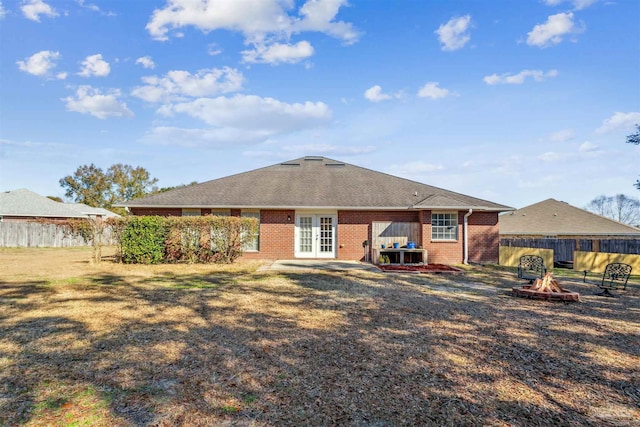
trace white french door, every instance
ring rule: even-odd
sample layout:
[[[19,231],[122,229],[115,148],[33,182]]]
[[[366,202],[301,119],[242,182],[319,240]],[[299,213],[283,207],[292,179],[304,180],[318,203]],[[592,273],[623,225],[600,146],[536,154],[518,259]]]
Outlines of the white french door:
[[[295,256],[298,258],[336,258],[336,249],[335,236],[337,216],[330,214],[317,214],[297,213],[296,218],[295,249]]]

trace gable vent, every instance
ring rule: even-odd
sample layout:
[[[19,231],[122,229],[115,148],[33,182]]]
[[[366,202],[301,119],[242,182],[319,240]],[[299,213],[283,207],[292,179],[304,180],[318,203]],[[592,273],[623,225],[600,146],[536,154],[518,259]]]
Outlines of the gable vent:
[[[305,156],[304,159],[306,161],[322,161],[325,159],[321,156]]]

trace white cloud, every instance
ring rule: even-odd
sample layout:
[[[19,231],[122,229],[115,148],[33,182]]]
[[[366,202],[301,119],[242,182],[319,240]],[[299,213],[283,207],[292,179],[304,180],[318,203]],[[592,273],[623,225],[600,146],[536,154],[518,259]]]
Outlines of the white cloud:
[[[64,147],[69,145],[67,144],[46,142],[20,141],[13,141],[5,139],[0,139],[0,145],[27,148],[34,148],[38,149],[45,148],[59,148]]]
[[[321,32],[343,40],[345,44],[352,44],[358,41],[360,34],[351,24],[341,21],[334,21],[335,16],[338,14],[340,7],[349,5],[347,0],[309,0],[299,9],[299,15],[303,17],[302,19],[294,18],[293,28],[293,32],[296,33],[307,31]]]
[[[105,12],[100,9],[97,5],[88,3],[85,3],[85,0],[76,0],[79,6],[101,14],[107,16],[116,16],[116,14],[112,12]]]
[[[313,55],[314,50],[310,43],[306,41],[301,41],[294,45],[288,44],[274,43],[270,45],[256,44],[253,50],[248,50],[242,51],[243,62],[252,63],[266,63],[274,65],[281,63],[296,63]]]
[[[246,0],[241,2],[224,0],[206,0],[195,2],[188,0],[168,0],[165,9],[156,9],[146,27],[152,37],[158,40],[167,40],[169,31],[173,29],[193,26],[205,32],[221,29],[242,32],[248,40],[263,39],[267,36],[284,36],[305,31],[321,32],[343,40],[348,44],[357,41],[359,34],[350,23],[333,21],[341,7],[347,4],[346,0],[319,0],[309,1],[302,6],[296,15],[290,16],[287,9],[291,9],[292,2],[277,0]]]
[[[5,8],[3,6],[1,0],[0,2],[0,19],[2,19],[6,16],[7,12]]]
[[[87,56],[85,60],[82,63],[82,70],[78,73],[80,76],[87,77],[95,76],[98,77],[103,77],[107,76],[110,72],[110,66],[108,62],[104,61],[101,54],[94,54],[96,55]]]
[[[67,72],[60,72],[55,75],[56,79],[63,80],[67,78],[68,74]]]
[[[390,168],[390,172],[395,175],[406,175],[431,173],[439,171],[444,170],[444,166],[437,164],[428,163],[421,161],[413,161],[415,162],[410,162],[399,165],[392,165]]]
[[[445,97],[455,95],[450,90],[439,87],[439,82],[427,82],[423,87],[419,89],[417,95],[422,98],[426,98],[437,99]]]
[[[575,133],[573,129],[564,129],[558,131],[551,134],[549,139],[554,142],[561,142],[559,143],[565,142],[571,140],[575,137]]]
[[[321,102],[310,102],[289,104],[272,98],[264,98],[252,95],[236,95],[232,97],[202,98],[189,102],[166,105],[159,109],[159,114],[170,115],[177,113],[183,113],[201,120],[209,125],[224,128],[232,128],[259,131],[274,135],[324,125],[330,121],[332,113],[328,106]]]
[[[373,146],[341,146],[323,143],[312,144],[292,145],[282,147],[282,150],[293,155],[323,155],[327,156],[332,155],[352,155],[372,153],[377,149]]]
[[[629,112],[625,113],[621,112],[616,112],[611,117],[604,120],[602,125],[597,129],[596,128],[596,133],[601,134],[622,129],[631,130],[635,124],[640,124],[640,112]]]
[[[91,115],[101,119],[105,119],[111,117],[133,117],[133,112],[128,109],[125,103],[119,101],[121,94],[119,90],[112,90],[104,94],[98,89],[93,88],[90,86],[80,86],[76,92],[75,97],[70,97],[61,99],[66,102],[66,106],[67,110]]]
[[[441,25],[435,32],[438,36],[439,41],[442,45],[441,49],[445,51],[451,51],[461,49],[470,39],[469,30],[471,22],[471,15],[464,15],[466,16],[453,18],[446,23]]]
[[[539,70],[523,70],[516,74],[505,73],[500,75],[496,74],[484,77],[484,82],[489,85],[504,84],[522,84],[529,77],[533,78],[534,81],[541,82],[548,78],[558,76],[558,71],[553,69],[546,72]]]
[[[215,56],[220,54],[224,51],[215,43],[210,43],[207,48],[207,53],[211,56]]]
[[[538,159],[542,161],[547,162],[557,161],[563,158],[564,157],[561,153],[555,152],[547,152],[540,155],[539,154]]]
[[[578,27],[573,20],[575,16],[570,12],[566,13],[560,13],[549,16],[545,23],[536,25],[533,29],[527,36],[527,44],[532,46],[547,47],[562,42],[564,36],[572,34],[576,34],[584,31],[584,26]]]
[[[581,10],[586,8],[597,2],[599,0],[544,0],[544,3],[549,6],[557,6],[562,3],[569,2],[574,6],[574,10]]]
[[[17,61],[17,64],[20,70],[33,75],[43,77],[49,77],[52,69],[56,67],[56,61],[61,58],[60,52],[48,51],[40,51],[22,61]],[[55,77],[60,78],[59,76],[64,75],[62,78],[66,78],[66,73],[60,73]]]
[[[178,70],[170,71],[163,77],[150,76],[141,78],[146,85],[134,89],[131,94],[148,102],[157,102],[178,99],[182,97],[202,97],[240,91],[244,80],[242,73],[235,69],[225,67],[220,69],[201,70],[194,74]]]
[[[42,0],[23,0],[23,3],[21,7],[24,16],[28,19],[38,22],[40,22],[40,16],[43,15],[52,18],[60,15],[54,9]]]
[[[579,152],[584,153],[588,153],[597,151],[599,147],[595,144],[591,142],[587,141],[586,141],[579,146]]]
[[[137,59],[135,63],[138,64],[142,65],[143,67],[147,69],[151,69],[155,68],[155,64],[151,57],[149,56],[145,56]]]
[[[368,100],[372,102],[378,102],[395,98],[400,98],[402,95],[400,91],[394,94],[388,94],[382,93],[382,89],[380,85],[376,85],[364,91],[364,97]]]
[[[295,13],[293,1],[284,0],[246,0],[242,1],[224,0],[204,0],[195,2],[191,0],[168,0],[164,8],[154,10],[146,28],[152,37],[157,40],[168,40],[170,35],[183,36],[178,30],[182,28],[192,26],[204,32],[208,32],[221,29],[238,32],[244,35],[246,44],[255,49],[243,52],[246,62],[265,62],[269,63],[296,62],[314,53],[309,42],[300,42],[292,46],[289,42],[292,35],[304,32],[320,32],[339,39],[348,44],[356,43],[360,33],[349,23],[334,20],[340,9],[347,4],[347,0],[309,0]]]
[[[210,147],[234,145],[248,145],[262,142],[270,136],[270,132],[258,130],[248,130],[233,128],[183,128],[167,126],[159,126],[154,128],[143,137],[142,141],[148,143],[160,145],[174,145],[188,147]]]

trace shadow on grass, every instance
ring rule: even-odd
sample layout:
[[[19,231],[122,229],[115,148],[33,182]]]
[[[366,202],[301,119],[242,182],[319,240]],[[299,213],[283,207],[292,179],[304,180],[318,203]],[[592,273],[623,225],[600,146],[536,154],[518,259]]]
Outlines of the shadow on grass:
[[[11,360],[2,372],[0,424],[13,425],[37,420],[32,417],[61,412],[64,404],[76,397],[78,387],[92,387],[109,410],[103,422],[124,425],[379,425],[469,425],[506,424],[602,425],[594,409],[614,401],[631,412],[638,401],[636,366],[619,361],[638,358],[638,294],[621,301],[590,299],[584,304],[567,305],[511,298],[506,292],[513,278],[481,270],[459,277],[378,274],[363,272],[286,272],[271,274],[175,274],[169,271],[150,277],[111,275],[86,276],[81,283],[69,285],[78,292],[78,312],[64,314],[71,300],[32,300],[30,291],[39,292],[37,284],[24,284],[23,296],[2,314],[0,360]],[[460,291],[459,280],[477,280],[499,289],[499,293],[482,290]],[[97,317],[106,324],[102,328],[91,322]],[[57,383],[58,392],[42,392]]]

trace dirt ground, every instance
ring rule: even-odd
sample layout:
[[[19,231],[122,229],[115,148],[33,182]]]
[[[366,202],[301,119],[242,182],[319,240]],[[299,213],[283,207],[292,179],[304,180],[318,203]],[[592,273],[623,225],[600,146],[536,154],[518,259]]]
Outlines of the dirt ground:
[[[511,268],[468,266],[462,274],[381,273],[358,270],[332,271],[258,271],[259,262],[223,266],[199,265],[126,266],[106,260],[99,265],[89,263],[90,249],[0,249],[0,425],[121,426],[303,426],[414,426],[418,425],[459,426],[631,426],[640,425],[640,288],[637,278],[617,299],[593,295],[598,289],[569,276],[555,275],[563,287],[581,293],[581,303],[539,301],[513,297],[509,289],[520,284]]]

